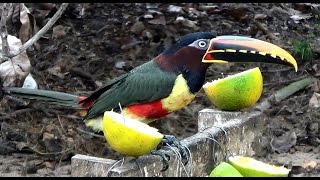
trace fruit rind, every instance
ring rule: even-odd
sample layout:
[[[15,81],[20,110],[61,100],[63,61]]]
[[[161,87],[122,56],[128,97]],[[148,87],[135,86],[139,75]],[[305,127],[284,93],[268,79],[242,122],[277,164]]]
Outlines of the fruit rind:
[[[236,170],[233,166],[226,162],[222,162],[214,168],[209,175],[209,177],[243,177],[240,172]]]
[[[239,156],[230,156],[229,159],[229,163],[235,168],[245,177],[288,177],[290,170],[282,166],[276,166],[265,163],[261,161],[259,161],[249,157]]]
[[[261,96],[263,88],[263,78],[260,69],[257,67],[226,77],[226,78],[216,80],[211,82],[207,82],[203,87],[204,91],[206,95],[213,104],[220,109],[225,110],[233,111],[251,107],[258,101]]]
[[[107,141],[111,148],[120,153],[124,155],[137,157],[148,153],[155,148],[161,141],[163,137],[163,134],[159,133],[157,129],[138,121],[124,116],[118,113],[111,111],[105,111],[103,118],[103,129],[104,135]]]

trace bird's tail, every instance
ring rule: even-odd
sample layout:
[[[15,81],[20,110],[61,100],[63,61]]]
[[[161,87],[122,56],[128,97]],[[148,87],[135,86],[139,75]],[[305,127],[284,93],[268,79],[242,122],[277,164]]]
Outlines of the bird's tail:
[[[87,97],[83,96],[79,96],[61,92],[47,90],[31,89],[26,88],[8,87],[4,87],[3,90],[4,94],[26,99],[32,100],[36,100],[45,101],[49,103],[67,107],[69,107],[77,109],[86,109],[89,108],[79,104],[78,102]]]

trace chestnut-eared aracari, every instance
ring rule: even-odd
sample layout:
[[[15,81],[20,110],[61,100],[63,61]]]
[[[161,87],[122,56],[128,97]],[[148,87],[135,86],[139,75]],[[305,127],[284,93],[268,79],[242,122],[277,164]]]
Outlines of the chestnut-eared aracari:
[[[86,97],[73,95],[65,93],[46,90],[41,90],[10,87],[4,87],[4,93],[9,94],[28,99],[42,100],[61,105],[80,109],[86,112],[83,118],[86,124],[96,130],[101,130],[102,118],[103,113],[108,110],[117,109],[121,104],[122,110],[122,114],[139,120],[143,122],[148,123],[186,106],[193,100],[205,81],[205,75],[209,66],[216,63],[227,63],[260,62],[280,64],[292,66],[297,72],[297,64],[294,58],[285,50],[273,44],[260,40],[252,38],[240,36],[216,36],[216,34],[211,32],[196,32],[185,35],[169,48],[151,60],[108,82],[90,94]]]

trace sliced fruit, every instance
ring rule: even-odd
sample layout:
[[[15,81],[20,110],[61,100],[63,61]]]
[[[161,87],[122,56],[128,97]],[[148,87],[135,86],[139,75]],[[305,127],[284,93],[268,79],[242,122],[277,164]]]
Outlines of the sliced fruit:
[[[229,163],[234,167],[245,177],[288,177],[290,170],[282,166],[276,166],[265,163],[254,159],[249,157],[239,156],[232,156],[230,157],[229,158]]]
[[[103,132],[105,137],[107,141],[110,145],[112,149],[124,155],[137,157],[145,154],[156,148],[163,138],[163,134],[159,133],[157,129],[150,126],[146,124],[130,118],[126,117],[121,114],[111,111],[105,111],[103,118]]]
[[[220,164],[213,169],[209,176],[210,177],[243,177],[238,170],[233,167],[233,166],[228,163],[224,162],[221,162]]]
[[[224,110],[230,110],[228,111],[238,110],[251,107],[258,101],[261,96],[263,88],[263,78],[260,70],[257,66],[256,68],[251,69],[229,76],[225,78],[216,80],[211,82],[207,82],[203,87],[206,95],[213,104],[218,108]]]

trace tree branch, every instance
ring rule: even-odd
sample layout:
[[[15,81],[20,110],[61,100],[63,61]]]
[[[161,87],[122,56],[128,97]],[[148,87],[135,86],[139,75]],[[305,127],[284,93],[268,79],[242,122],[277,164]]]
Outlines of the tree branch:
[[[313,83],[316,81],[317,81],[317,79],[313,77],[307,77],[307,78],[294,82],[287,86],[277,91],[267,99],[255,106],[255,109],[258,109],[263,112],[270,108],[274,102],[278,103],[300,90]]]
[[[6,58],[10,56],[10,52],[9,45],[7,39],[8,34],[7,29],[7,23],[6,25],[7,20],[8,12],[11,6],[11,3],[3,3],[2,11],[1,15],[0,28],[0,34],[2,42],[2,50],[0,58],[0,63],[1,63],[7,60],[4,58]]]
[[[67,7],[69,3],[62,3],[58,10],[54,15],[41,30],[38,31],[35,35],[19,48],[20,49],[16,51],[11,54],[10,55],[9,57],[11,58],[21,53],[27,49],[31,46],[45,34],[54,24],[60,17]]]

